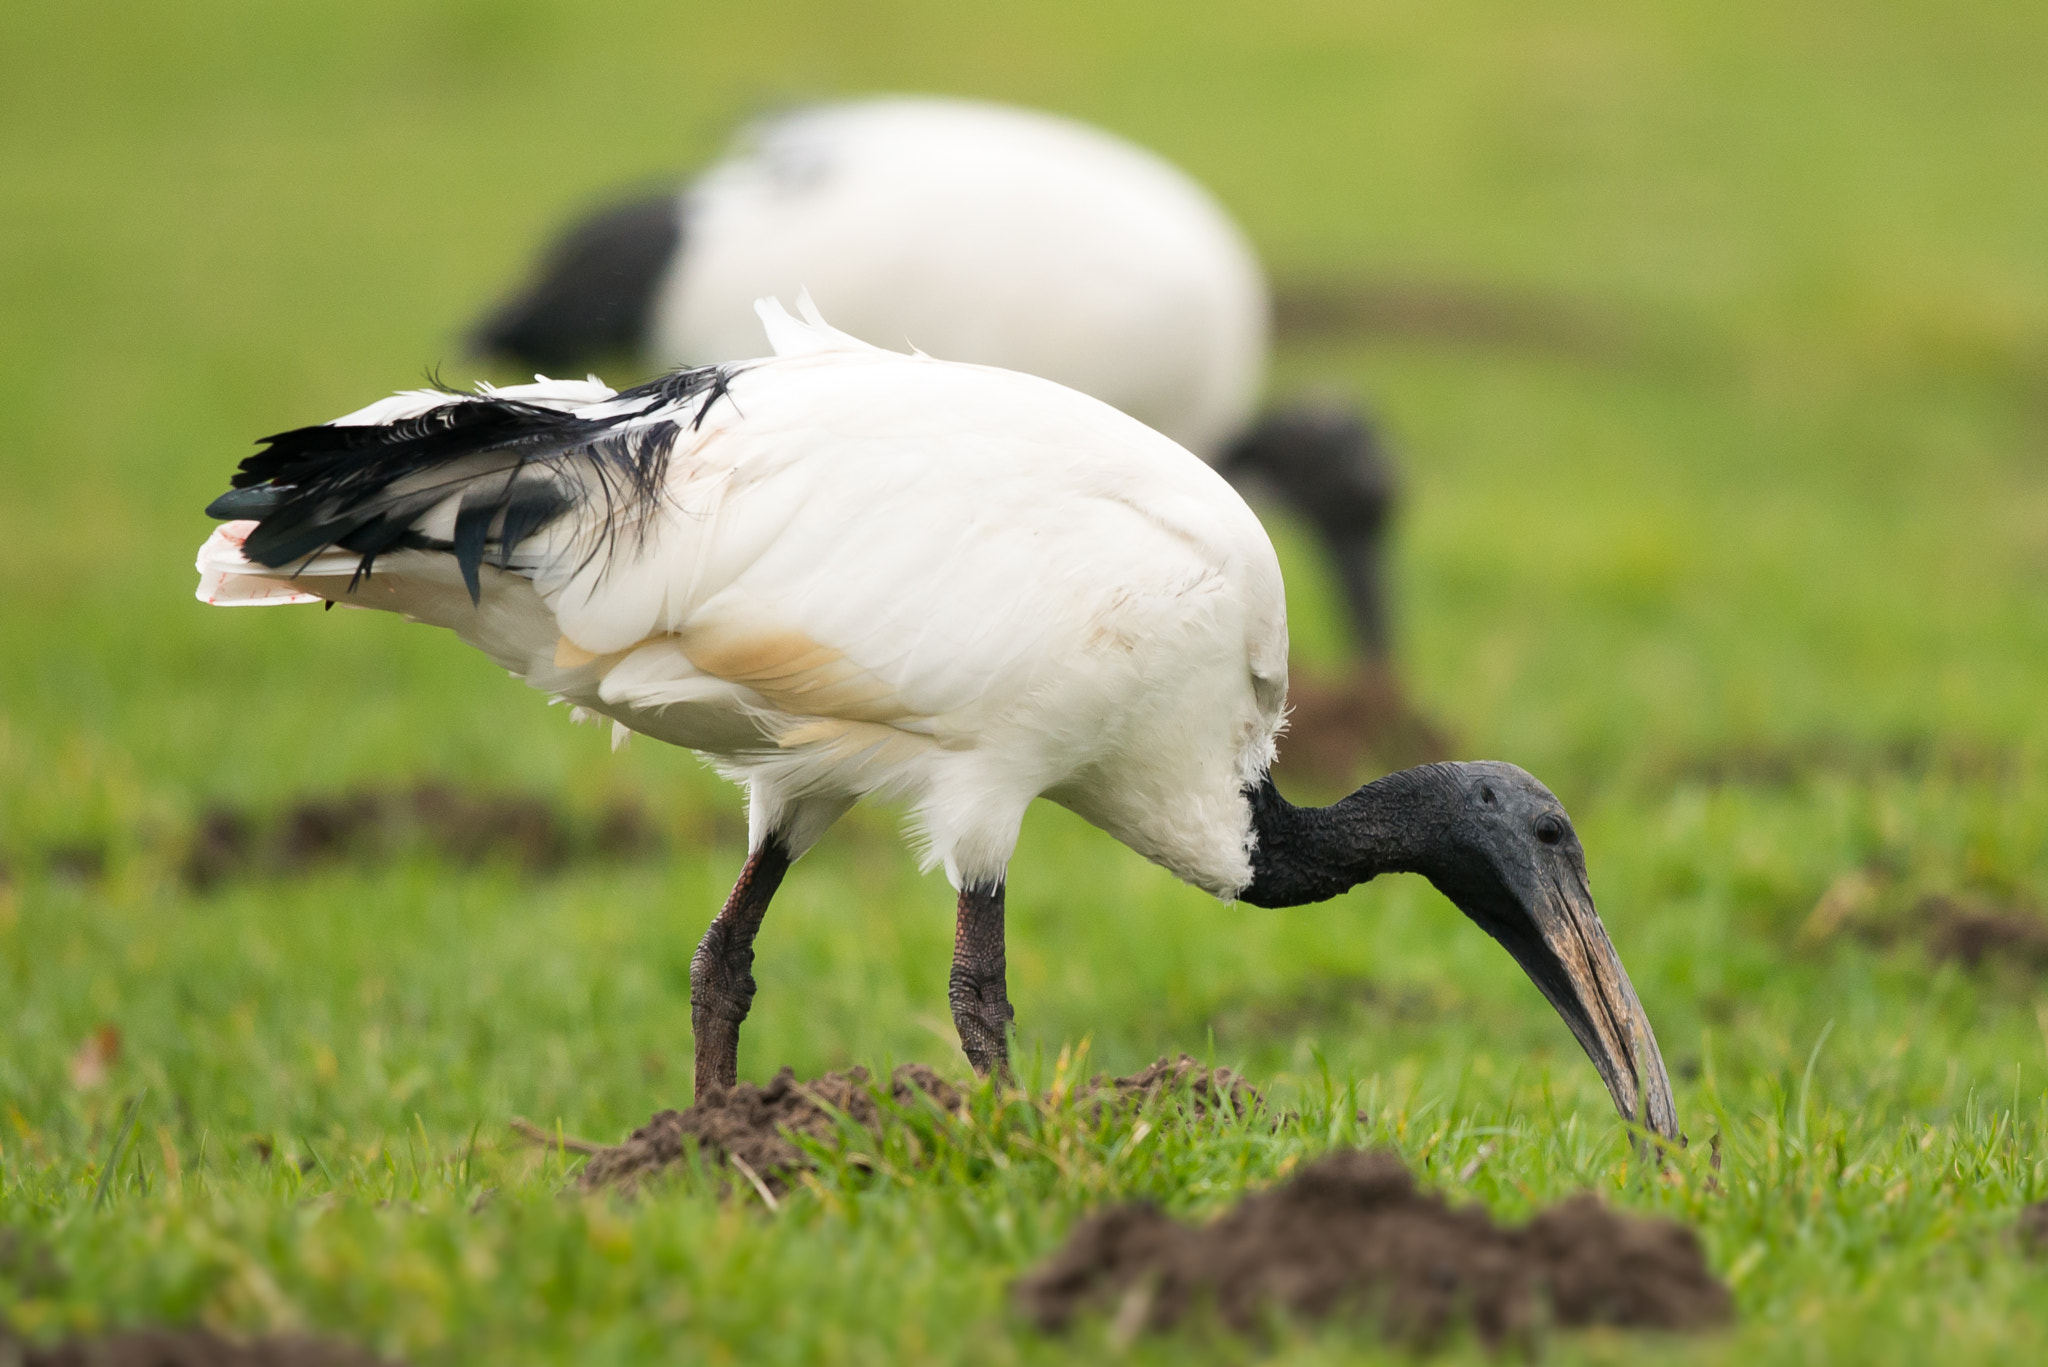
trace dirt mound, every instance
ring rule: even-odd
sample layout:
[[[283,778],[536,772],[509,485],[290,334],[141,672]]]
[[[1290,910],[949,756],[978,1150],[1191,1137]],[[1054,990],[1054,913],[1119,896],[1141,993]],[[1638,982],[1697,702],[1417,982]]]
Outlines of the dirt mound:
[[[1136,1108],[1164,1099],[1185,1098],[1189,1110],[1198,1120],[1213,1115],[1246,1116],[1266,1106],[1262,1093],[1233,1071],[1222,1066],[1211,1070],[1184,1052],[1174,1061],[1163,1056],[1139,1073],[1112,1079],[1100,1075],[1090,1081],[1080,1094],[1083,1099],[1110,1100]]]
[[[1088,1310],[1113,1310],[1120,1331],[1168,1330],[1199,1310],[1212,1309],[1231,1329],[1248,1334],[1275,1310],[1310,1320],[1351,1313],[1376,1316],[1388,1337],[1426,1347],[1460,1323],[1469,1323],[1486,1344],[1525,1343],[1545,1324],[1701,1329],[1727,1322],[1733,1312],[1729,1292],[1710,1272],[1692,1232],[1676,1223],[1616,1215],[1591,1196],[1573,1198],[1519,1229],[1499,1228],[1482,1208],[1451,1209],[1440,1197],[1419,1193],[1401,1159],[1390,1153],[1347,1151],[1326,1156],[1275,1189],[1250,1196],[1206,1227],[1186,1227],[1146,1203],[1113,1208],[1082,1221],[1059,1252],[1015,1287],[1019,1307],[1042,1328],[1058,1331]]]
[[[2011,749],[1964,744],[1951,739],[1909,734],[1874,740],[1836,735],[1814,735],[1788,740],[1751,740],[1687,755],[1672,756],[1655,766],[1652,776],[1659,782],[1780,788],[1795,787],[1818,778],[1846,778],[1865,782],[1894,777],[1918,778],[1937,775],[1966,780],[1995,780],[2011,776],[2019,767],[2020,757]]]
[[[361,790],[340,795],[303,798],[261,818],[225,805],[208,809],[193,834],[183,862],[186,881],[201,891],[246,874],[288,875],[351,858],[382,858],[413,845],[428,847],[454,862],[470,865],[503,858],[533,873],[550,872],[577,858],[618,858],[649,854],[661,846],[659,834],[638,806],[626,800],[613,803],[592,823],[578,822],[539,797],[517,793],[467,790],[444,782],[426,782],[402,791]]]
[[[9,1228],[0,1228],[0,1284],[20,1295],[32,1297],[54,1293],[67,1284],[68,1276],[46,1243]],[[8,1367],[8,1328],[4,1318],[0,1318],[0,1367]]]
[[[2048,1259],[2048,1201],[2038,1201],[2022,1207],[2013,1232],[2023,1253],[2034,1259]]]
[[[2030,973],[2048,972],[2048,917],[2033,907],[1964,898],[1937,893],[1912,898],[1909,890],[1893,883],[1882,870],[1857,869],[1839,876],[1824,893],[1798,934],[1801,942],[1817,945],[1843,930],[1880,949],[1905,939],[1919,939],[1935,961],[1957,961],[1969,969],[2010,966]]]
[[[1987,961],[2018,964],[2037,972],[2048,970],[2048,920],[2031,912],[1983,904],[1966,904],[1938,896],[1925,899],[1917,912],[1926,925],[1928,949],[1938,959],[1953,959],[1974,970]]]
[[[4,1331],[0,1331],[0,1365],[24,1367],[395,1367],[387,1361],[353,1345],[293,1335],[264,1337],[240,1341],[224,1338],[204,1329],[144,1328],[64,1341],[48,1347],[34,1347],[10,1341]]]
[[[1282,782],[1314,789],[1347,790],[1368,770],[1391,771],[1448,758],[1452,748],[1449,737],[1431,720],[1413,707],[1395,675],[1382,668],[1362,667],[1347,676],[1334,679],[1296,671],[1290,681],[1288,726],[1281,736],[1273,773]]]
[[[786,1066],[765,1087],[743,1082],[683,1111],[662,1110],[621,1144],[593,1155],[578,1178],[584,1189],[612,1187],[628,1191],[684,1158],[686,1137],[694,1137],[707,1160],[733,1160],[775,1192],[786,1186],[779,1175],[809,1164],[804,1154],[785,1132],[826,1140],[838,1131],[838,1113],[878,1133],[883,1120],[870,1073],[861,1067],[800,1083]],[[962,1095],[928,1066],[908,1063],[893,1070],[888,1091],[897,1105],[909,1104],[920,1092],[949,1112],[961,1108]]]
[[[1619,359],[1642,346],[1637,327],[1619,316],[1594,310],[1586,301],[1474,282],[1391,277],[1363,278],[1319,274],[1276,281],[1272,304],[1275,335],[1283,341],[1376,340],[1560,354],[1588,360]]]
[[[884,1118],[870,1073],[861,1066],[800,1082],[786,1066],[765,1086],[742,1083],[687,1109],[660,1111],[617,1146],[596,1146],[578,1179],[584,1189],[616,1188],[628,1192],[684,1158],[687,1138],[694,1137],[705,1156],[712,1162],[734,1161],[775,1195],[787,1189],[786,1174],[810,1165],[801,1148],[785,1132],[826,1140],[838,1132],[836,1112],[879,1134]],[[1266,1106],[1262,1094],[1229,1068],[1210,1069],[1184,1053],[1176,1061],[1163,1057],[1139,1073],[1117,1078],[1098,1076],[1077,1091],[1078,1102],[1133,1110],[1182,1097],[1193,1118],[1249,1114]],[[962,1094],[926,1064],[904,1064],[893,1071],[887,1092],[901,1106],[921,1093],[950,1113],[964,1106]],[[519,1121],[539,1144],[553,1142],[545,1131]]]

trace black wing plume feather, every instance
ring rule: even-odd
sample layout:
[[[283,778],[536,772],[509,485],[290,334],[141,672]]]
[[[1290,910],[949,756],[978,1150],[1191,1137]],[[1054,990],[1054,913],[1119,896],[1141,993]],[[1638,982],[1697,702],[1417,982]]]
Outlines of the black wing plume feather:
[[[615,415],[592,419],[516,399],[459,397],[419,415],[389,424],[303,427],[262,438],[265,448],[243,461],[228,491],[207,506],[209,517],[258,521],[242,548],[251,561],[279,568],[335,546],[361,555],[351,585],[370,573],[378,556],[396,549],[439,550],[454,554],[473,602],[481,600],[480,567],[494,543],[499,568],[509,568],[515,547],[591,496],[606,500],[605,538],[592,547],[593,556],[658,507],[670,453],[684,428],[683,403],[702,399],[688,424],[693,430],[730,384],[734,369],[714,366],[679,371],[617,395]],[[456,493],[461,497],[451,541],[429,537],[413,524]],[[671,421],[642,421],[668,408],[677,409]]]

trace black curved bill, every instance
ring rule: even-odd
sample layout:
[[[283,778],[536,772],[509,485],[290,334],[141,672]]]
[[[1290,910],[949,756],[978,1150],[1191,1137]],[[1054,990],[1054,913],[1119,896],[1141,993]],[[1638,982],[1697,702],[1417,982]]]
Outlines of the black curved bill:
[[[1537,937],[1500,938],[1565,1021],[1602,1077],[1620,1114],[1663,1138],[1682,1143],[1669,1080],[1649,1019],[1594,907],[1590,891],[1580,879],[1564,884],[1552,882],[1531,912]]]

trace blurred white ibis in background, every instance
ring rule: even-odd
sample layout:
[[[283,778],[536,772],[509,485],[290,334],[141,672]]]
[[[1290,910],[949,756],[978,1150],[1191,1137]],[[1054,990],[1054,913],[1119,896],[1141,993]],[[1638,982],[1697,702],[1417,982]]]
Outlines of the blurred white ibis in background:
[[[1265,486],[1319,534],[1344,591],[1355,638],[1369,660],[1382,661],[1389,647],[1382,546],[1394,485],[1371,429],[1355,414],[1326,403],[1292,405],[1252,421],[1266,366],[1269,301],[1264,273],[1245,236],[1204,188],[1156,155],[1097,129],[1044,113],[956,99],[894,96],[803,109],[750,128],[726,157],[681,190],[606,207],[569,230],[548,253],[534,281],[474,330],[477,350],[558,374],[624,356],[672,367],[744,359],[759,346],[753,301],[807,291],[842,328],[874,343],[1040,375],[1095,396],[1152,426],[1238,480]]]
[[[1561,804],[1534,778],[1507,763],[1433,764],[1392,774],[1323,809],[1290,805],[1268,776],[1287,691],[1287,634],[1280,568],[1260,523],[1218,474],[1164,436],[1099,401],[1035,376],[884,351],[763,304],[775,358],[681,372],[618,394],[594,381],[399,394],[335,422],[271,436],[208,512],[227,521],[199,551],[200,597],[210,603],[335,602],[398,612],[449,629],[533,686],[635,731],[705,754],[748,793],[750,837],[745,870],[692,960],[697,1093],[733,1084],[757,927],[787,868],[861,797],[899,797],[960,896],[949,998],[964,1050],[979,1073],[1004,1068],[1008,1050],[1003,918],[1006,871],[1028,803],[1043,795],[1213,895],[1273,907],[1322,901],[1385,871],[1421,872],[1512,954],[1564,1018],[1600,1072],[1621,1114],[1674,1135],[1672,1098],[1650,1024],[1594,908],[1580,846]]]

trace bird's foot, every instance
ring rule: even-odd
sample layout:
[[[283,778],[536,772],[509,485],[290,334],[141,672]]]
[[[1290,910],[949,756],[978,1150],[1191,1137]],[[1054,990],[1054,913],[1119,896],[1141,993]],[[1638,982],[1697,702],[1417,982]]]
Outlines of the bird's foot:
[[[994,1075],[1001,1081],[1010,1077],[1008,1041],[1015,1011],[1002,993],[1001,984],[996,984],[994,993],[988,992],[986,986],[956,982],[951,997],[953,1016],[963,1049],[978,1077]]]
[[[692,1009],[692,1019],[695,1053],[693,1100],[699,1103],[734,1086],[737,1081],[737,1057],[741,1018]]]
[[[736,1084],[739,1034],[755,993],[754,979],[745,969],[752,952],[744,949],[722,964],[700,950],[692,972],[691,1017],[696,1057],[694,1091],[697,1102]]]
[[[1008,1038],[1015,1014],[1007,998],[1004,941],[1004,885],[999,882],[989,885],[969,885],[960,891],[953,966],[949,979],[949,1001],[962,1046],[977,1075],[1009,1079]]]

